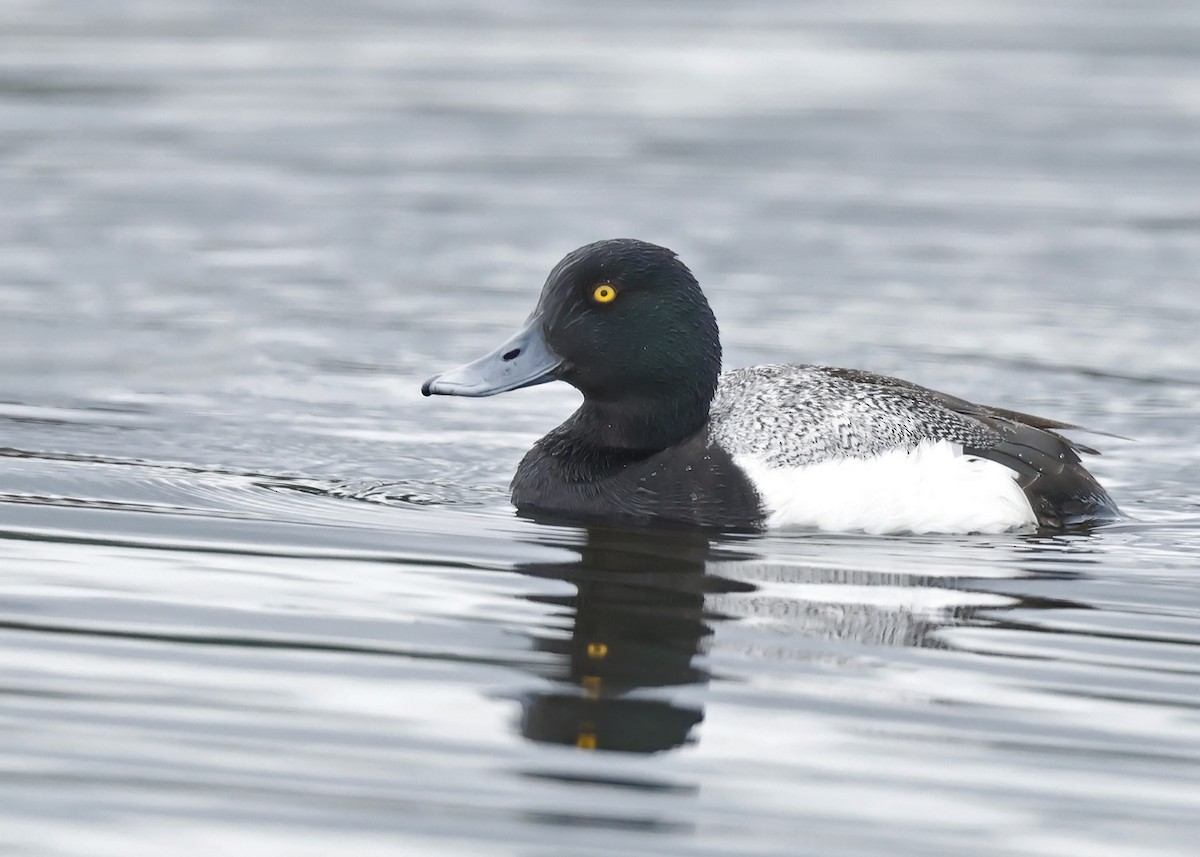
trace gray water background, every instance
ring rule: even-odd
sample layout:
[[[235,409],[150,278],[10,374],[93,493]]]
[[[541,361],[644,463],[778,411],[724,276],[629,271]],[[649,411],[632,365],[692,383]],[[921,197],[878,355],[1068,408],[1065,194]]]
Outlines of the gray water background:
[[[0,4],[0,854],[13,855],[269,854],[1194,855],[1200,838],[1200,6],[1189,2],[588,3],[14,2]],[[552,526],[515,518],[505,488],[520,454],[575,407],[577,395],[557,385],[479,401],[421,399],[420,380],[492,348],[524,319],[551,264],[579,243],[623,234],[672,246],[698,275],[720,319],[728,366],[788,360],[870,368],[972,399],[1074,421],[1131,439],[1085,436],[1105,454],[1089,462],[1131,519],[1089,534],[898,538],[790,533],[710,539]]]

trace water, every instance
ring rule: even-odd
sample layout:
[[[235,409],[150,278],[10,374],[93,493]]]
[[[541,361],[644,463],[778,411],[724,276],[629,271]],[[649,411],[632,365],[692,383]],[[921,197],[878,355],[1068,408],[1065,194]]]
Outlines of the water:
[[[806,3],[672,4],[146,3],[11,3],[0,12],[0,854],[11,855],[271,854],[1018,855],[1194,854],[1200,827],[1200,458],[1200,298],[1200,10],[1188,3]],[[715,538],[551,526],[515,517],[505,486],[523,450],[575,406],[573,391],[549,386],[483,401],[422,400],[420,380],[493,347],[525,317],[549,267],[575,245],[621,234],[675,247],[704,283],[722,326],[727,366],[793,359],[870,368],[974,399],[1078,422],[1131,439],[1087,437],[1105,453],[1091,465],[1131,519],[1091,533],[919,539],[793,533]]]

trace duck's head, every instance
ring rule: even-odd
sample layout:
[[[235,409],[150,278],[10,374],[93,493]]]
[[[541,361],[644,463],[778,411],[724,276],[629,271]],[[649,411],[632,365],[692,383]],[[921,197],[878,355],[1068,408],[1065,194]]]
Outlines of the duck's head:
[[[705,414],[715,392],[721,353],[715,318],[693,275],[671,250],[634,239],[616,239],[589,244],[570,253],[550,272],[536,307],[520,331],[489,354],[473,362],[428,379],[421,390],[426,395],[486,396],[560,379],[581,390],[587,403],[643,408],[653,401],[659,407],[701,407]]]

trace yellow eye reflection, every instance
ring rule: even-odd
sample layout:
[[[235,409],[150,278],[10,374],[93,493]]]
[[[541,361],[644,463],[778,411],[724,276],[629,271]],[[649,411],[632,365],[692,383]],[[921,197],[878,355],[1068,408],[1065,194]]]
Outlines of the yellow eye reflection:
[[[595,302],[603,304],[609,303],[615,299],[617,295],[617,291],[615,287],[606,283],[597,286],[592,293],[592,297]]]

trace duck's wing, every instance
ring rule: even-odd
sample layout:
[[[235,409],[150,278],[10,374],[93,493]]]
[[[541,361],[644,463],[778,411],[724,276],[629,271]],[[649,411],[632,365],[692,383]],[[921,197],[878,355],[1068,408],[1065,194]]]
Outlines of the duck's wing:
[[[975,421],[1004,435],[1010,434],[1013,428],[1022,427],[1053,435],[1076,453],[1100,455],[1099,451],[1075,440],[1057,434],[1061,430],[1094,431],[1078,425],[1013,410],[978,404],[893,377],[857,370],[825,368],[828,373],[855,383],[905,393],[913,397],[914,402],[923,404],[934,402],[952,412]]]
[[[764,441],[754,439],[754,429],[765,423],[774,427],[774,435],[765,442],[765,451],[782,464],[795,465],[831,456],[868,457],[891,448],[913,446],[925,440],[945,440],[960,445],[965,453],[1001,463],[1014,471],[1042,525],[1054,527],[1118,515],[1114,502],[1081,463],[1080,455],[1097,451],[1058,432],[1079,428],[1073,424],[999,408],[983,406],[899,379],[858,370],[813,366],[769,366],[736,371],[723,377],[713,415],[733,424],[736,444],[763,455]],[[749,413],[758,426],[746,426],[747,419],[731,416],[735,408]],[[727,399],[741,398],[739,405],[721,411],[723,391]]]
[[[935,397],[947,407],[955,412],[979,421],[1004,433],[1010,427],[1025,427],[1054,435],[1069,446],[1076,453],[1100,455],[1099,451],[1072,438],[1064,437],[1057,433],[1063,430],[1081,431],[1104,434],[1079,425],[1003,408],[980,405],[935,391],[922,388],[927,393]]]
[[[935,401],[943,407],[989,430],[994,438],[980,443],[962,443],[965,453],[1001,463],[1014,471],[1041,524],[1051,528],[1120,516],[1114,501],[1081,462],[1081,454],[1100,454],[1097,450],[1059,433],[1064,430],[1087,430],[1074,424],[1011,410],[977,404],[898,379],[851,370],[831,370],[843,377],[895,390],[908,390],[917,402]]]
[[[1059,430],[1081,428],[1074,425],[1004,409],[973,406],[971,410],[960,412],[995,430],[1000,440],[983,447],[964,446],[964,452],[1001,463],[1014,470],[1042,526],[1057,527],[1119,517],[1119,512],[1113,500],[1081,462],[1080,453],[1099,454],[1095,449],[1059,434]]]

